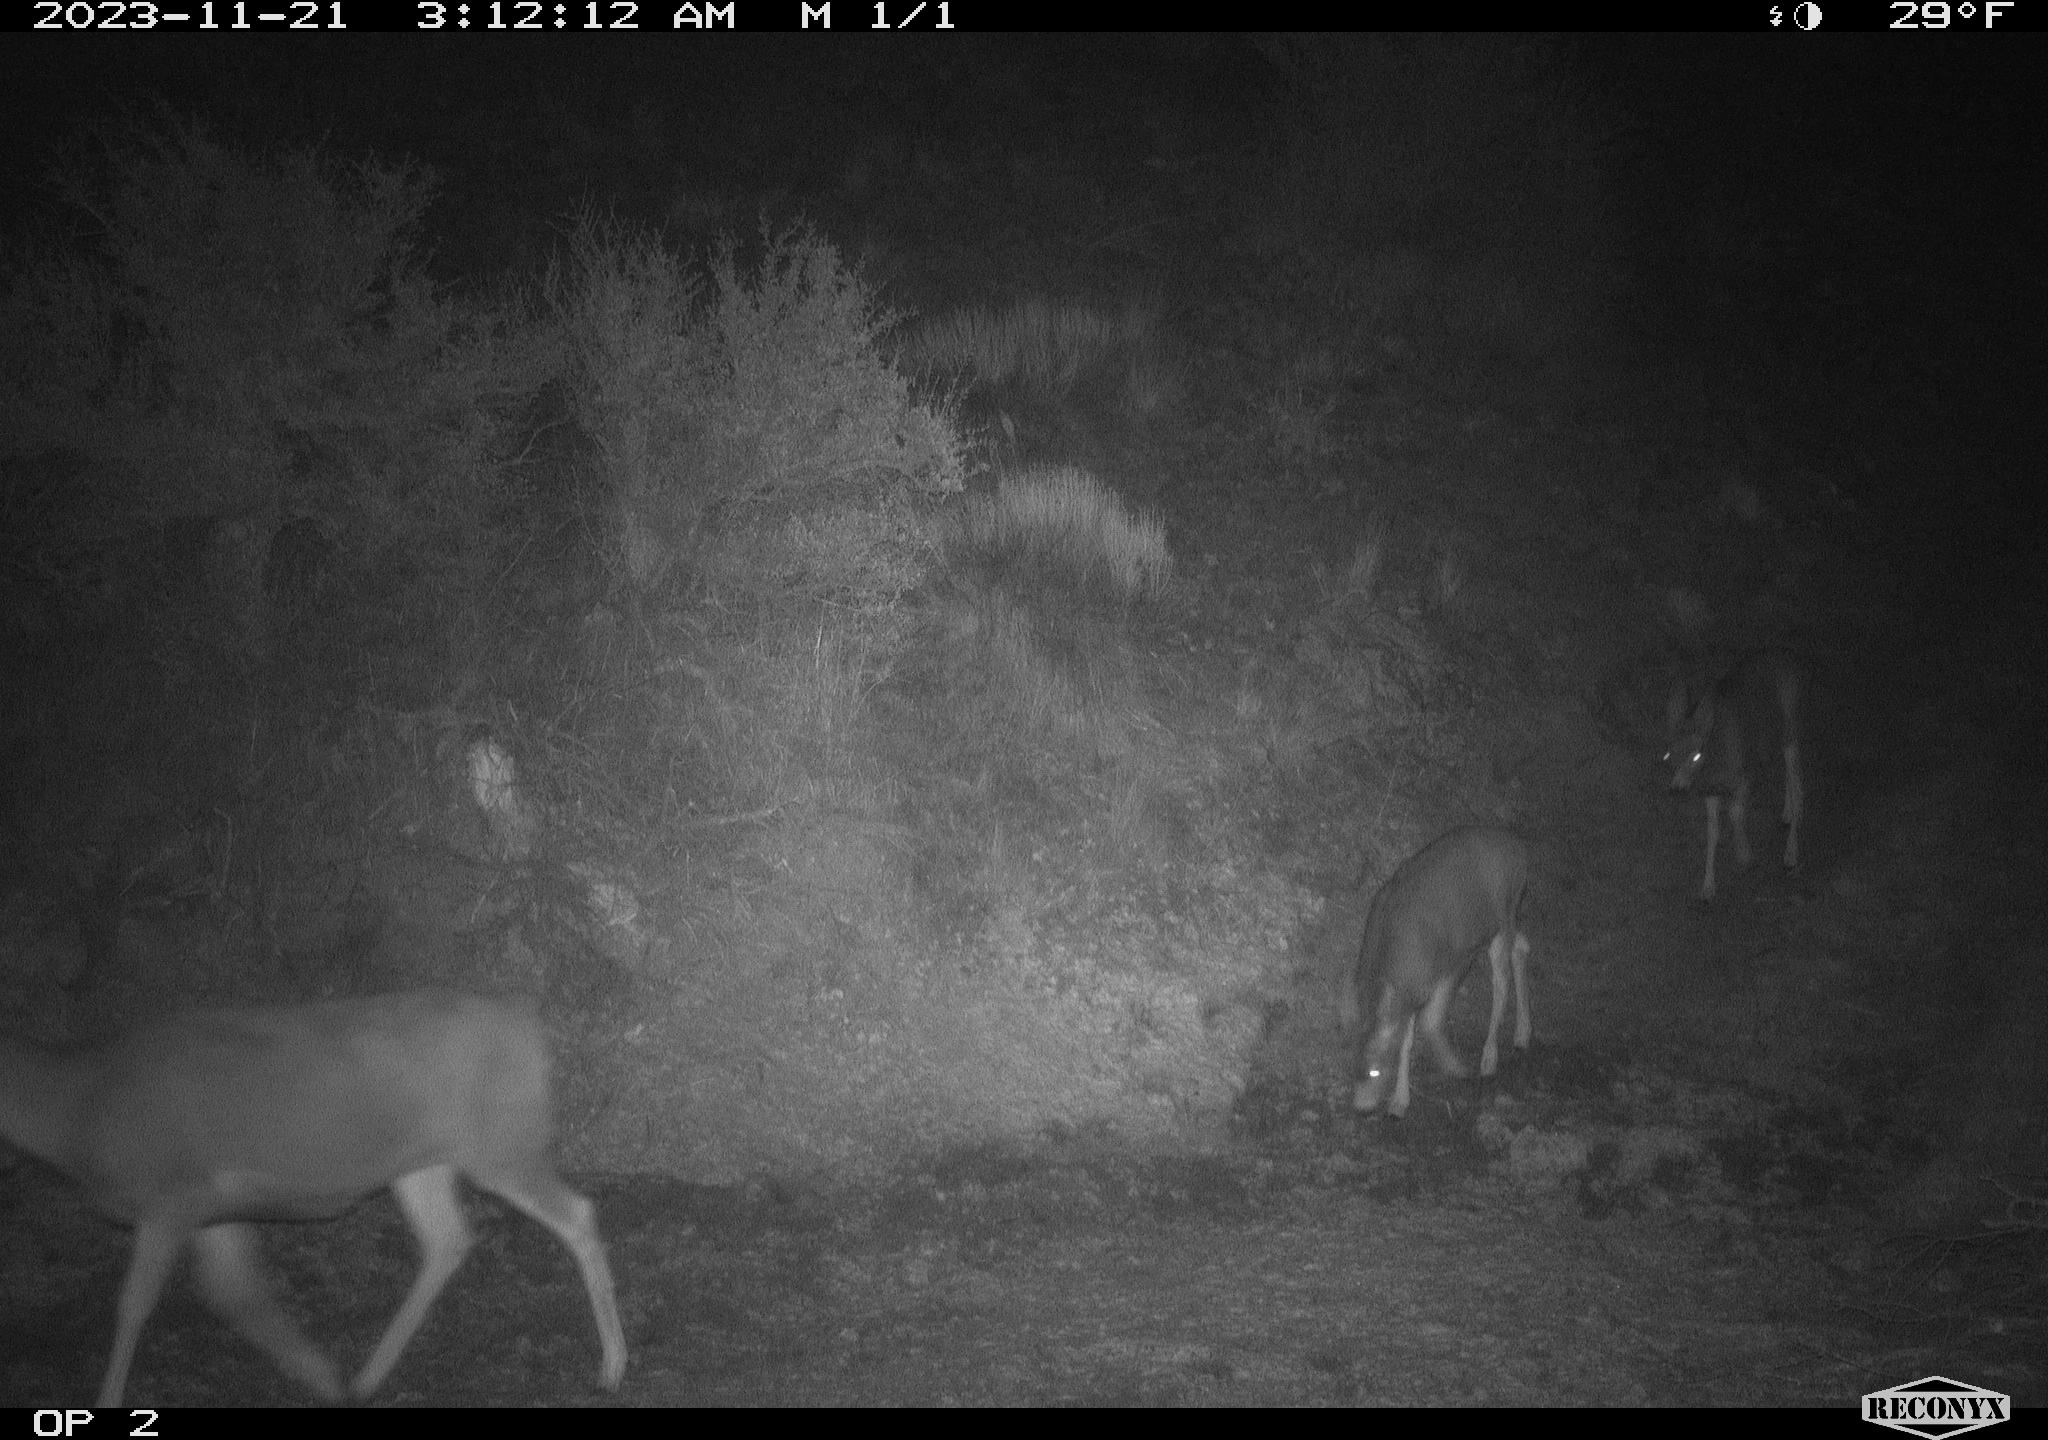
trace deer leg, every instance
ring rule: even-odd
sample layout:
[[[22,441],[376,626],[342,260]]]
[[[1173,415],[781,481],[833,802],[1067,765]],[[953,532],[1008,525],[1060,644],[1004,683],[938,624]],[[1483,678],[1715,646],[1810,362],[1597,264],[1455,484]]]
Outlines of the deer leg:
[[[1786,745],[1783,754],[1785,769],[1785,790],[1783,818],[1788,830],[1784,853],[1784,866],[1794,869],[1798,863],[1798,833],[1803,814],[1803,782],[1799,747],[1795,743]]]
[[[1415,1036],[1416,1018],[1411,1015],[1405,1027],[1399,1058],[1394,1096],[1387,1106],[1388,1113],[1398,1118],[1404,1116],[1410,1100],[1410,1059]]]
[[[1514,1041],[1516,1049],[1526,1051],[1531,1043],[1532,1031],[1527,972],[1527,961],[1530,950],[1530,943],[1525,935],[1517,931],[1514,936],[1511,954],[1511,960],[1517,1007],[1517,1014]]]
[[[536,1165],[523,1177],[472,1175],[473,1179],[552,1231],[570,1250],[578,1266],[595,1316],[603,1353],[600,1376],[606,1388],[617,1388],[623,1374],[627,1354],[609,1262],[595,1222],[595,1207],[588,1198],[570,1189],[549,1171]]]
[[[1439,1066],[1448,1076],[1460,1079],[1469,1078],[1471,1071],[1449,1043],[1443,1028],[1449,1004],[1462,977],[1454,974],[1438,983],[1416,1022],[1437,1058]]]
[[[1489,943],[1488,954],[1492,985],[1490,1021],[1481,1057],[1480,1073],[1484,1077],[1494,1076],[1498,1069],[1498,1031],[1505,1012],[1513,937],[1511,929],[1497,933]]]
[[[473,1241],[455,1191],[454,1167],[444,1164],[413,1172],[395,1179],[391,1188],[420,1245],[423,1258],[420,1273],[351,1390],[358,1399],[370,1395],[384,1381],[424,1319],[428,1310],[466,1255]]]
[[[115,1342],[95,1405],[102,1408],[119,1407],[142,1327],[160,1299],[163,1288],[187,1234],[186,1227],[175,1222],[145,1219],[136,1227],[129,1265],[118,1300]]]
[[[341,1400],[343,1391],[333,1363],[307,1340],[294,1322],[278,1307],[265,1281],[254,1228],[242,1222],[207,1226],[192,1237],[199,1282],[205,1301],[284,1370],[330,1402]]]
[[[1720,797],[1716,795],[1707,795],[1704,800],[1707,825],[1707,836],[1705,870],[1700,896],[1701,901],[1712,901],[1715,897],[1715,875],[1716,857],[1720,834]]]

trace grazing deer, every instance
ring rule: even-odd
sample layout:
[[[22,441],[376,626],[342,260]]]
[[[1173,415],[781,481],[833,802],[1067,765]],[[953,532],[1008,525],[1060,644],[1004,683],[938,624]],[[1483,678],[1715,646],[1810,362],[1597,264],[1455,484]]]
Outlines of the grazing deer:
[[[1471,1073],[1443,1036],[1447,1006],[1483,947],[1490,958],[1493,1008],[1481,1061],[1481,1075],[1492,1076],[1498,1068],[1498,1038],[1512,965],[1517,1012],[1514,1046],[1525,1051],[1532,1040],[1527,975],[1528,939],[1518,930],[1518,915],[1528,882],[1527,845],[1511,831],[1484,826],[1452,829],[1410,857],[1387,880],[1372,903],[1355,969],[1347,976],[1340,998],[1340,1018],[1347,1032],[1356,1030],[1355,1112],[1370,1113],[1383,1105],[1392,1116],[1404,1116],[1410,1100],[1410,1057],[1418,1023],[1445,1073],[1462,1079]]]
[[[1787,830],[1782,862],[1788,869],[1796,867],[1804,797],[1800,739],[1801,670],[1794,658],[1777,651],[1756,651],[1741,656],[1725,673],[1707,683],[1676,682],[1669,698],[1667,720],[1670,743],[1664,757],[1673,790],[1691,790],[1703,797],[1706,819],[1706,858],[1700,901],[1714,900],[1722,802],[1726,798],[1739,867],[1748,867],[1752,859],[1746,826],[1748,799],[1772,749],[1780,753],[1783,770],[1782,822]]]
[[[119,1298],[114,1343],[96,1404],[119,1406],[142,1328],[183,1248],[191,1243],[202,1291],[210,1305],[291,1374],[329,1401],[343,1397],[336,1370],[279,1308],[264,1283],[251,1220],[331,1218],[374,1189],[389,1185],[423,1250],[420,1273],[349,1392],[365,1398],[385,1379],[472,1243],[454,1184],[458,1172],[551,1229],[573,1253],[589,1295],[602,1345],[601,1380],[615,1388],[625,1368],[626,1349],[610,1271],[590,1201],[561,1182],[548,1156],[552,1128],[548,1046],[532,1005],[426,990],[289,1007],[201,1010],[145,1023],[108,1044],[64,1053],[0,1037],[0,1135],[72,1176],[95,1208],[135,1228],[132,1256]]]

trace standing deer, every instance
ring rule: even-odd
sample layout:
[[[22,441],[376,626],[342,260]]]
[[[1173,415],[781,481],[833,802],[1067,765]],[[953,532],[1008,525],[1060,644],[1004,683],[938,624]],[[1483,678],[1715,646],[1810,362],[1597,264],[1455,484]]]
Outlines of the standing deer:
[[[291,1374],[330,1402],[344,1395],[335,1368],[276,1305],[264,1280],[252,1221],[333,1217],[373,1190],[389,1185],[422,1248],[421,1271],[348,1393],[365,1398],[386,1378],[472,1243],[454,1184],[458,1172],[550,1228],[571,1250],[587,1290],[602,1344],[601,1380],[616,1388],[628,1358],[610,1270],[590,1201],[561,1182],[548,1156],[552,1130],[549,1047],[531,1005],[427,990],[287,1007],[202,1010],[144,1023],[111,1043],[64,1053],[0,1037],[0,1135],[73,1177],[96,1209],[135,1228],[132,1256],[119,1297],[115,1338],[96,1404],[120,1405],[141,1331],[182,1249],[193,1249],[201,1290],[211,1306]]]
[[[1664,758],[1673,791],[1689,790],[1703,797],[1706,819],[1706,860],[1699,900],[1710,903],[1716,896],[1716,860],[1720,837],[1722,800],[1727,800],[1738,865],[1746,869],[1753,861],[1747,833],[1747,803],[1773,749],[1781,756],[1783,784],[1782,822],[1787,829],[1782,862],[1788,869],[1796,867],[1804,798],[1799,726],[1804,677],[1796,660],[1780,651],[1756,651],[1744,655],[1711,682],[1675,683],[1667,705],[1668,746]]]

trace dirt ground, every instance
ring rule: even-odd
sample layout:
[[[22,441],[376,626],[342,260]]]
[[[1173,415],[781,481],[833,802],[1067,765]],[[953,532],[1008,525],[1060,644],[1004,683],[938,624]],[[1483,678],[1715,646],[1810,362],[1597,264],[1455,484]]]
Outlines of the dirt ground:
[[[1559,1186],[1474,1136],[1472,1107],[1430,1102],[1395,1133],[1335,1142],[1312,1120],[1214,1158],[1137,1160],[1079,1143],[1056,1155],[963,1154],[887,1189],[819,1194],[716,1190],[657,1181],[596,1182],[634,1354],[618,1403],[633,1405],[1846,1405],[1865,1390],[1932,1372],[2013,1385],[2033,1371],[2039,1336],[1963,1301],[1989,1272],[1927,1240],[1882,1239],[1842,1190],[1866,1161],[1848,1133],[1825,1134],[1785,1115],[1764,1146],[1656,1153],[1615,1141],[1586,1179]],[[483,1241],[376,1402],[379,1406],[611,1403],[595,1383],[596,1341],[574,1268],[547,1234],[490,1202],[476,1202]],[[9,1291],[0,1395],[11,1405],[76,1404],[97,1382],[126,1244],[52,1184],[16,1193],[9,1248],[36,1251],[38,1286]],[[411,1240],[386,1202],[333,1225],[271,1233],[269,1251],[313,1333],[339,1352],[364,1355],[410,1278]],[[146,1331],[131,1402],[163,1407],[298,1404],[301,1392],[176,1286]],[[1617,1067],[1585,1063],[1570,1077],[1548,1056],[1536,1072],[1579,1098],[1492,1102],[1478,1130],[1495,1135],[1561,1105],[1614,1114],[1631,1105]]]

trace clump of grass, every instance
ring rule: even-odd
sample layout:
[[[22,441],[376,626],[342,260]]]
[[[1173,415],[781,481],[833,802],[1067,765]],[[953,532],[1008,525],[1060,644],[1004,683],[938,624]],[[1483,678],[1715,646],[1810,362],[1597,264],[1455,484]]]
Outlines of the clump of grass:
[[[1178,371],[1164,347],[1154,311],[1145,304],[1133,304],[1112,315],[1078,302],[1031,298],[1003,308],[966,306],[936,317],[917,329],[904,348],[904,361],[913,369],[956,377],[971,385],[1014,386],[1048,403],[1065,400],[1086,377],[1102,375],[1122,390],[1127,407],[1140,414],[1153,413],[1178,393]]]
[[[1005,476],[991,493],[970,501],[941,548],[936,663],[948,678],[950,726],[972,748],[1001,752],[1032,737],[1058,736],[1101,754],[1126,749],[1125,719],[1136,708],[1130,692],[1132,665],[1120,632],[1132,606],[1159,596],[1171,578],[1172,564],[1160,518],[1132,510],[1097,478],[1075,467],[1039,465]]]
[[[1036,584],[1095,595],[1122,603],[1158,597],[1172,574],[1162,519],[1149,512],[1133,513],[1095,477],[1072,466],[1039,466],[1005,478],[994,493],[970,504],[955,551],[1009,577],[1032,576]]]

